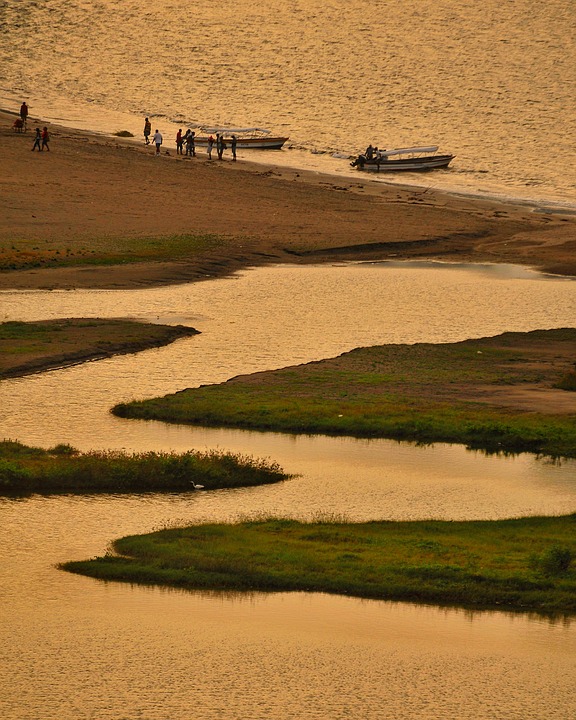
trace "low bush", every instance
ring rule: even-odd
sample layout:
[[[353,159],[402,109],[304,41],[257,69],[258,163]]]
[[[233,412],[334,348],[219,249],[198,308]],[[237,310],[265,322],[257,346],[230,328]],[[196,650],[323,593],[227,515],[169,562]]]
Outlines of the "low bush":
[[[560,576],[565,575],[569,572],[574,556],[573,551],[569,548],[555,545],[545,551],[537,557],[534,563],[535,568],[540,571],[543,575],[550,576]]]

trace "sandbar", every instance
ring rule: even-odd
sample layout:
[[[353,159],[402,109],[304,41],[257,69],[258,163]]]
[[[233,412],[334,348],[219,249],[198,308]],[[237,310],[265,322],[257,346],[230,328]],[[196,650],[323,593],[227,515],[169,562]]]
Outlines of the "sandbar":
[[[414,259],[518,264],[561,275],[576,275],[576,217],[568,211],[545,212],[536,205],[442,192],[431,188],[376,182],[359,172],[357,180],[275,165],[275,151],[260,151],[257,162],[208,159],[201,149],[196,158],[181,158],[168,138],[159,157],[138,138],[126,139],[51,125],[51,152],[31,152],[34,127],[46,124],[39,118],[30,119],[26,134],[13,131],[14,113],[0,111],[2,154],[0,236],[0,289],[73,288],[127,288],[181,283],[223,276],[247,267],[267,264]],[[20,268],[1,263],[14,249],[46,243],[89,243],[101,237],[139,240],[151,236],[159,237],[189,233],[218,235],[226,240],[215,247],[192,252],[190,256],[119,264]]]

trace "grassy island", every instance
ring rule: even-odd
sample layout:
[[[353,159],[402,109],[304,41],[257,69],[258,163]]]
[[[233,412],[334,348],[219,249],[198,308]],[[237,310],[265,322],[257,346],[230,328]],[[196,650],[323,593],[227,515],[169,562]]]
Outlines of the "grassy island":
[[[172,326],[117,319],[83,319],[73,318],[32,322],[11,321],[0,324],[0,378],[14,377],[116,355],[130,353],[169,344],[179,338],[200,334],[193,328],[179,325]]]
[[[316,591],[368,598],[402,600],[475,608],[495,608],[569,614],[576,612],[576,573],[571,563],[576,554],[576,514],[560,517],[537,517],[496,521],[447,522],[443,521],[346,523],[325,521],[304,523],[295,520],[274,518],[222,525],[218,524],[196,525],[123,538],[114,543],[115,554],[80,562],[69,562],[62,566],[65,570],[102,579],[165,585],[194,589],[220,589],[248,591]]]
[[[362,437],[382,437],[421,442],[452,442],[492,452],[528,452],[561,457],[576,457],[576,372],[576,329],[567,328],[508,334],[448,344],[389,345],[356,349],[335,358],[232,379],[222,384],[185,390],[162,398],[117,405],[112,412],[122,417],[151,419],[211,426],[226,426],[296,433],[316,433]]]
[[[162,492],[183,492],[194,491],[194,484],[202,485],[206,490],[252,486],[282,481],[288,477],[277,464],[261,459],[216,451],[200,452],[190,451],[182,454],[149,452],[132,454],[116,451],[81,453],[68,445],[62,445],[46,450],[11,441],[1,441],[0,446],[0,496],[25,496],[33,494],[86,494],[109,493],[116,494]]]

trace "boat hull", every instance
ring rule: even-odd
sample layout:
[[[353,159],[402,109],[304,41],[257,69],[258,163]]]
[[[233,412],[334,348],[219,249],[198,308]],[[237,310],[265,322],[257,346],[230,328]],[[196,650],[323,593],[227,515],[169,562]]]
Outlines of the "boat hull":
[[[252,149],[281,149],[288,139],[287,137],[274,137],[252,138],[242,138],[238,137],[236,144],[237,150]],[[208,143],[208,136],[196,136],[195,141],[196,147],[207,147]],[[232,139],[225,136],[224,141],[228,149],[231,147]]]
[[[361,170],[375,172],[408,171],[422,171],[447,167],[454,157],[453,155],[435,155],[426,157],[414,158],[391,158],[379,160],[374,159],[361,162],[356,161],[355,167]]]

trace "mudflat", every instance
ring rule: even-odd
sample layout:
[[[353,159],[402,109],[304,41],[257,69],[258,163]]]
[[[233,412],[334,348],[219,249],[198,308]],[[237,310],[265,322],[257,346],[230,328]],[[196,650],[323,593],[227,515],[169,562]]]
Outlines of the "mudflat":
[[[68,318],[27,323],[21,322],[0,323],[0,379],[21,376],[121,354],[128,354],[168,344],[180,338],[198,334],[197,330],[182,325],[170,326],[118,319],[91,319]]]
[[[50,152],[32,152],[33,128],[46,123],[32,118],[25,134],[13,131],[14,114],[0,111],[0,137],[3,149],[0,183],[3,211],[0,215],[0,288],[124,288],[185,282],[224,275],[243,267],[274,263],[317,263],[337,260],[432,259],[522,264],[557,274],[576,275],[576,216],[534,207],[380,182],[362,176],[350,179],[275,166],[272,152],[266,165],[240,160],[209,161],[203,151],[190,160],[177,155],[169,138],[160,157],[137,139],[123,139],[50,125]]]

